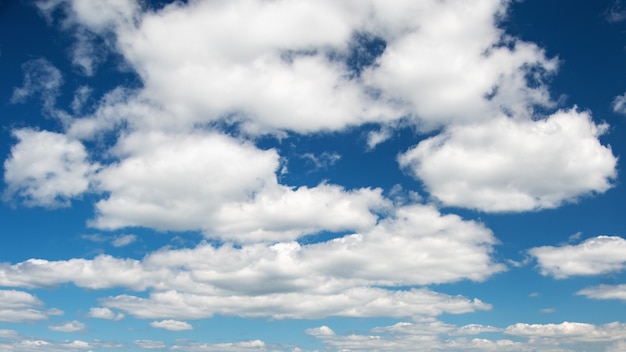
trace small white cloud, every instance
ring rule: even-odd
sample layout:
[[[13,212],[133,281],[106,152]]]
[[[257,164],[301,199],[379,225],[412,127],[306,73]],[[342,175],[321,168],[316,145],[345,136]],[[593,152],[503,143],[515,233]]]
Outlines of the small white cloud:
[[[124,315],[121,313],[116,313],[109,309],[110,308],[102,307],[92,307],[89,311],[88,316],[92,318],[96,318],[116,321],[120,320],[124,318]]]
[[[81,142],[68,139],[65,135],[46,131],[38,131],[26,129],[14,130],[14,134],[19,140],[17,144],[11,148],[11,154],[4,164],[5,171],[4,179],[7,184],[7,188],[4,195],[7,200],[16,197],[28,206],[42,206],[46,207],[69,206],[71,199],[80,195],[89,189],[90,183],[90,178],[98,167],[89,163],[86,149]]]
[[[306,329],[305,332],[306,334],[317,337],[332,336],[336,335],[335,334],[335,333],[332,329],[327,326],[319,326],[321,327]]]
[[[556,312],[556,309],[554,308],[544,308],[539,310],[541,311],[539,312],[544,313],[552,313]]]
[[[63,82],[62,73],[48,61],[44,59],[35,59],[29,61],[22,65],[22,69],[24,72],[24,79],[23,86],[14,89],[11,99],[11,103],[24,103],[28,97],[38,94],[40,96],[45,112],[52,112],[56,103],[56,99],[59,94],[59,90]]]
[[[111,243],[115,247],[123,247],[128,245],[136,241],[137,240],[137,236],[133,234],[127,234],[125,235],[121,235],[114,238]]]
[[[18,332],[14,330],[2,329],[0,329],[0,338],[11,339],[17,339],[19,336]]]
[[[601,285],[584,289],[577,292],[577,295],[585,296],[589,298],[596,299],[617,299],[621,300],[626,301],[626,284],[619,285]]]
[[[623,94],[618,96],[613,100],[612,107],[614,112],[617,113],[621,114],[626,115],[626,93]]]
[[[164,349],[166,346],[164,342],[163,341],[147,340],[136,340],[132,342],[138,347],[144,349]]]
[[[53,308],[46,310],[46,314],[50,316],[60,316],[64,315],[64,311],[57,308]]]
[[[192,330],[193,326],[187,322],[168,319],[169,320],[155,321],[151,322],[150,324],[152,327],[165,329],[171,331],[179,331]]]
[[[86,328],[85,324],[75,320],[72,321],[63,323],[49,326],[49,329],[53,331],[66,332],[70,333],[71,332],[75,332],[83,330]]]
[[[548,246],[536,247],[529,250],[528,253],[537,260],[540,271],[542,275],[549,275],[559,279],[580,275],[597,275],[612,272],[622,271],[626,266],[626,240],[620,237],[614,236],[597,236],[599,237],[590,238],[581,243],[576,245]]]

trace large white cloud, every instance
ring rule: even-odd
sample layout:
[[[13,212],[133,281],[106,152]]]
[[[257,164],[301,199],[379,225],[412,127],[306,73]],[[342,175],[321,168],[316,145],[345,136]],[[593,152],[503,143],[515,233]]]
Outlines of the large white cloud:
[[[13,132],[19,141],[11,150],[11,154],[4,164],[4,180],[7,185],[4,196],[9,199],[16,197],[27,205],[34,206],[68,206],[71,198],[78,196],[88,190],[90,185],[89,177],[96,171],[98,166],[89,162],[86,149],[80,141],[71,140],[62,134],[45,131],[38,131],[27,129],[21,129]]]
[[[597,236],[599,237],[590,238],[579,244],[574,245],[550,246],[545,246],[533,248],[529,250],[529,254],[535,258],[539,267],[540,272],[544,275],[549,275],[559,279],[579,275],[598,275],[613,272],[620,271],[626,268],[626,240],[620,237],[614,236]]]
[[[441,134],[423,141],[399,157],[399,162],[424,182],[430,194],[445,205],[465,207],[494,212],[503,211],[522,211],[557,207],[567,201],[572,201],[583,195],[604,192],[610,188],[615,177],[617,160],[610,148],[601,144],[597,138],[606,131],[607,126],[603,124],[597,125],[591,119],[588,113],[571,110],[558,112],[543,121],[517,120],[504,117],[477,124],[451,126]]]
[[[190,135],[167,134],[159,132],[130,134],[120,141],[113,151],[121,161],[101,169],[96,177],[98,189],[108,193],[108,197],[96,203],[97,217],[91,224],[97,228],[112,229],[131,226],[142,226],[165,230],[203,230],[209,236],[241,242],[291,240],[305,234],[324,230],[337,231],[364,230],[373,226],[379,217],[372,212],[384,209],[391,204],[381,196],[381,190],[367,188],[347,191],[338,186],[323,184],[313,188],[303,187],[295,189],[279,184],[276,173],[280,166],[278,153],[274,150],[262,150],[249,143],[217,133],[198,133]]]
[[[144,84],[135,100],[169,111],[165,118],[155,119],[146,116],[129,120],[132,125],[166,129],[216,121],[241,121],[243,129],[253,133],[288,130],[304,133],[328,130],[341,130],[346,127],[371,122],[385,123],[407,117],[423,127],[434,127],[453,122],[489,119],[500,112],[527,117],[535,104],[550,105],[550,100],[542,79],[557,68],[555,60],[549,60],[538,47],[507,36],[499,28],[499,20],[506,14],[506,3],[498,0],[481,1],[480,6],[468,6],[462,1],[395,1],[392,7],[385,1],[289,1],[271,2],[247,0],[232,1],[227,4],[210,1],[175,3],[157,11],[140,11],[136,2],[115,0],[93,5],[78,1],[49,0],[38,3],[50,13],[61,3],[67,3],[68,22],[80,25],[95,33],[111,33],[115,38],[116,48],[139,74]],[[378,38],[386,47],[377,61],[351,63],[363,71],[360,78],[347,63],[354,49],[363,51],[359,38]]]

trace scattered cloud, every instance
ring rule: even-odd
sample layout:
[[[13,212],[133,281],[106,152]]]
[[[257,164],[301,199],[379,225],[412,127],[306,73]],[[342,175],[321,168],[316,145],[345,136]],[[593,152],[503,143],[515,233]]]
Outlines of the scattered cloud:
[[[153,327],[165,329],[171,331],[179,331],[192,330],[193,326],[190,324],[186,322],[174,320],[164,320],[160,321],[154,321],[149,324]]]
[[[49,329],[53,331],[65,332],[68,333],[80,331],[85,329],[86,328],[85,324],[75,320],[72,321],[63,323],[49,326]]]
[[[590,238],[576,245],[546,246],[532,248],[527,252],[537,260],[538,267],[542,275],[552,276],[558,279],[581,275],[598,275],[607,273],[620,271],[624,269],[626,264],[626,240],[620,237],[614,236],[597,236],[599,237]]]

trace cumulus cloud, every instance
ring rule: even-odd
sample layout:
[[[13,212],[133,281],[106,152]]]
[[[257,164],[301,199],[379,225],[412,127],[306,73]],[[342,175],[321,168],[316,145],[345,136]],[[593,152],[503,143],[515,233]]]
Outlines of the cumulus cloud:
[[[557,69],[556,60],[548,59],[538,47],[505,35],[497,22],[506,14],[506,3],[494,0],[482,2],[480,6],[467,7],[462,1],[412,3],[401,0],[390,10],[386,2],[379,0],[334,2],[330,1],[271,2],[240,0],[227,5],[206,1],[172,4],[156,11],[142,11],[134,0],[105,1],[98,5],[69,0],[39,1],[39,7],[49,12],[62,3],[66,4],[66,22],[83,27],[92,32],[115,37],[115,49],[129,62],[140,76],[144,86],[130,105],[140,101],[167,111],[163,119],[154,119],[147,115],[127,120],[133,125],[160,129],[181,128],[218,121],[241,123],[239,127],[249,133],[262,133],[288,130],[303,133],[343,129],[368,122],[387,123],[407,118],[422,127],[430,128],[455,122],[488,119],[498,113],[527,117],[536,105],[551,105],[543,80]],[[370,146],[379,142],[382,135],[370,140]],[[183,42],[166,38],[187,38]],[[427,47],[430,55],[421,55]]]
[[[427,139],[399,156],[399,163],[424,182],[431,195],[445,205],[471,208],[491,212],[532,210],[558,207],[564,202],[573,201],[582,196],[594,193],[602,193],[612,187],[612,182],[616,176],[616,158],[609,147],[601,144],[597,138],[606,131],[607,125],[595,124],[588,113],[569,110],[557,112],[544,120],[516,120],[504,117],[477,124],[451,126],[444,133]]]
[[[0,290],[0,321],[5,322],[13,322],[34,321],[47,319],[47,314],[39,309],[44,305],[38,298],[26,292],[14,290]]]
[[[4,180],[7,185],[4,196],[7,200],[16,197],[28,206],[43,206],[47,207],[68,206],[71,199],[80,195],[89,189],[90,182],[89,178],[97,169],[97,165],[89,163],[87,152],[81,142],[68,139],[65,135],[46,131],[38,131],[27,129],[14,130],[14,136],[18,138],[18,143],[12,147],[10,156],[4,163]]]
[[[96,318],[116,321],[120,320],[124,318],[124,315],[121,313],[116,313],[109,309],[110,308],[96,307],[91,307],[87,315],[92,318]]]
[[[187,322],[168,319],[169,320],[155,321],[151,322],[150,324],[152,327],[165,329],[171,331],[179,331],[192,330],[193,326]]]
[[[585,275],[597,275],[624,270],[626,263],[626,240],[620,237],[614,236],[597,236],[599,237],[590,238],[576,245],[548,246],[536,247],[529,250],[529,254],[536,259],[540,271],[542,275],[551,276],[560,279],[572,276]]]
[[[68,333],[80,331],[85,329],[86,328],[85,324],[75,320],[72,321],[63,323],[49,326],[49,329],[53,331],[66,332]]]

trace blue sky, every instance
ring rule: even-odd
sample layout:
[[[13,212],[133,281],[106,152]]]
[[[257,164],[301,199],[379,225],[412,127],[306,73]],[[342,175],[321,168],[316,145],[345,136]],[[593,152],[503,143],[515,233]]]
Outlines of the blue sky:
[[[619,1],[501,1],[259,0],[155,2],[141,0],[0,1],[0,105],[3,170],[0,216],[3,234],[0,249],[0,351],[625,351],[626,250],[622,162],[626,107],[626,3]]]

